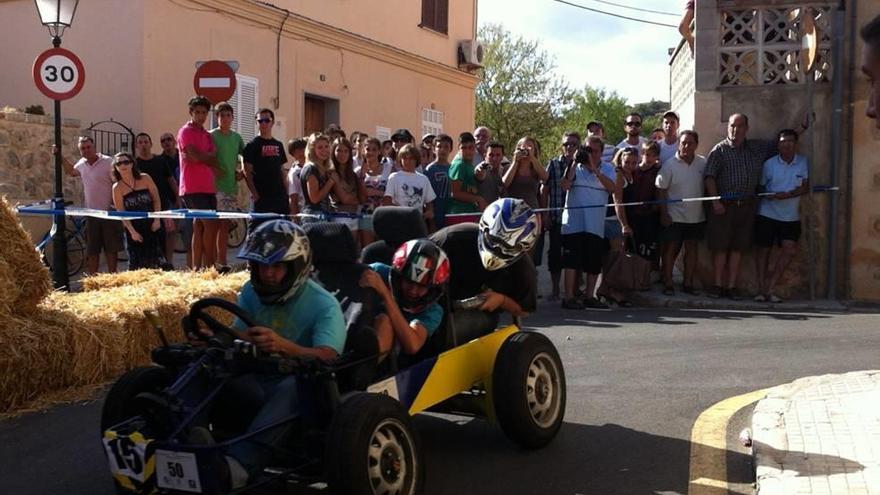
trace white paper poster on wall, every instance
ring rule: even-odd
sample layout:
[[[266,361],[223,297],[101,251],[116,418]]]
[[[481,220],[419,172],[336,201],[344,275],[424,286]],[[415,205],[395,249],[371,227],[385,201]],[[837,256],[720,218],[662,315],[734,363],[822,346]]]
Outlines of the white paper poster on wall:
[[[386,127],[376,126],[375,137],[381,141],[389,140],[391,136],[391,129]]]

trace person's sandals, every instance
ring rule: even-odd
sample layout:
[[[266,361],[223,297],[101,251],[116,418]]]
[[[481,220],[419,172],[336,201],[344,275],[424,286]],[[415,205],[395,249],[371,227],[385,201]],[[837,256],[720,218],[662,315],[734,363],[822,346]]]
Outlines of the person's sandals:
[[[722,297],[725,291],[724,289],[717,285],[713,285],[707,290],[707,294],[710,298],[717,299]]]
[[[737,288],[733,287],[726,290],[726,297],[734,301],[738,301],[743,299],[743,294]]]
[[[674,296],[675,294],[675,290],[673,286],[665,286],[662,292],[664,294],[662,295],[670,296]]]
[[[772,293],[767,296],[767,300],[772,303],[779,303],[783,302],[783,299]]]
[[[753,299],[756,302],[767,302],[768,298],[763,294],[758,293]]]
[[[580,300],[576,298],[570,299],[563,299],[560,306],[564,309],[582,310],[585,308],[584,303]]]
[[[597,294],[597,300],[601,303],[606,305],[608,308],[612,302],[619,307],[625,308],[629,308],[633,306],[633,305],[629,300],[625,299],[618,299],[612,296],[605,294]]]
[[[693,296],[697,296],[700,295],[699,291],[694,287],[693,286],[683,285],[682,288],[682,292],[689,295]]]

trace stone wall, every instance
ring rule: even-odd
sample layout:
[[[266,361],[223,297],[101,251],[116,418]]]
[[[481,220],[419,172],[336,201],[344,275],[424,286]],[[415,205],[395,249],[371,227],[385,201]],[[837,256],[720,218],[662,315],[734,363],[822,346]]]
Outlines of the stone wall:
[[[51,147],[54,142],[54,118],[50,116],[33,115],[6,108],[0,110],[0,195],[6,196],[12,204],[23,204],[52,198],[54,194],[54,160],[51,154]],[[65,156],[74,163],[79,157],[77,147],[77,139],[80,134],[80,121],[75,119],[64,119],[62,131],[62,149]],[[82,188],[79,180],[65,175],[63,179],[65,198],[77,204],[82,204]],[[50,223],[50,217],[22,217],[23,224],[33,237],[47,230]]]

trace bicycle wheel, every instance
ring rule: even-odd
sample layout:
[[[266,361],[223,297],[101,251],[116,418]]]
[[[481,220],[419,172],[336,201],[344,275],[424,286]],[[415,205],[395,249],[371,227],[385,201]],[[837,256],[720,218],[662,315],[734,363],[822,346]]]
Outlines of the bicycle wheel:
[[[85,245],[81,236],[77,235],[76,233],[68,232],[67,245],[68,276],[73,276],[79,273],[83,268],[85,257]]]
[[[245,219],[239,218],[230,220],[231,224],[227,241],[228,248],[237,248],[242,245],[247,235],[247,224]]]

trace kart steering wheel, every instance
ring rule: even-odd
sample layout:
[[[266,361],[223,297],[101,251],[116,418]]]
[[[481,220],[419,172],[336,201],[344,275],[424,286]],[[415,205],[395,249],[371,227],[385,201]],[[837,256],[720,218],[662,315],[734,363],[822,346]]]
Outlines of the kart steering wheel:
[[[250,314],[236,304],[221,298],[204,298],[192,304],[189,314],[184,319],[183,323],[185,332],[190,333],[203,340],[209,340],[209,338],[197,331],[199,321],[203,322],[213,333],[229,335],[235,339],[246,340],[243,333],[231,327],[224,324],[206,312],[208,308],[216,307],[232,314],[237,317],[249,327],[257,326]]]

